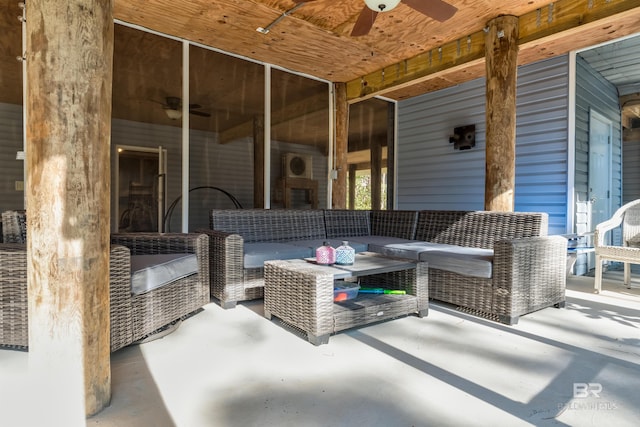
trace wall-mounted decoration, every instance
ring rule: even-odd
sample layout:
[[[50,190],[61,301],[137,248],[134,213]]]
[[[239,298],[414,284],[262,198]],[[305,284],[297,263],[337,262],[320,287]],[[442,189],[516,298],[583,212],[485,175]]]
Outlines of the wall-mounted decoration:
[[[454,144],[454,149],[465,150],[470,149],[475,146],[475,125],[465,125],[467,126],[456,127],[454,130],[454,134],[450,137],[449,142]]]

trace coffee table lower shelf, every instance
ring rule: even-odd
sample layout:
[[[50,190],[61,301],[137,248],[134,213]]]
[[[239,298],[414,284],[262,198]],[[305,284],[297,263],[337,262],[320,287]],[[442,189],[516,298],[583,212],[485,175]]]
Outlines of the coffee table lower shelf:
[[[399,266],[399,270],[367,275],[365,271],[356,273],[364,286],[383,287],[389,289],[402,289],[406,291],[406,295],[378,294],[361,294],[355,299],[334,303],[333,298],[333,286],[336,273],[333,268],[312,265],[304,262],[288,261],[267,261],[265,265],[265,281],[264,314],[267,319],[275,317],[305,334],[313,345],[327,344],[331,334],[355,327],[414,314],[424,318],[428,313],[428,293],[427,264],[423,262],[415,262]]]

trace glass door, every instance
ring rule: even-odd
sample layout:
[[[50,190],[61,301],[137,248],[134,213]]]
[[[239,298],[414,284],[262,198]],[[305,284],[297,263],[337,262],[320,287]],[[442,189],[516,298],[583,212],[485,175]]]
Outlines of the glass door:
[[[118,215],[117,232],[164,232],[165,197],[166,191],[166,151],[162,147],[154,148],[127,146],[117,146],[116,211]]]

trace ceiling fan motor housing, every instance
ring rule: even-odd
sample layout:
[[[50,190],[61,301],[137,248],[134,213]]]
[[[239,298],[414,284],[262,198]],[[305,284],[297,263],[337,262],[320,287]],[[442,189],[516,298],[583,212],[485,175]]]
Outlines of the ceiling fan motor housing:
[[[179,110],[181,107],[181,100],[179,97],[169,96],[167,97],[166,98],[166,106],[170,109],[175,110]]]
[[[401,0],[365,0],[367,7],[377,12],[386,12],[391,10],[395,8],[399,4]]]

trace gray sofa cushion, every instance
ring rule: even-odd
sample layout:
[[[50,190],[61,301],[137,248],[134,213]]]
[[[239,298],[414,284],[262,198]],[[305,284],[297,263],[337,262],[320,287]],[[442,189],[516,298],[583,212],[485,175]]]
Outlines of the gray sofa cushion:
[[[313,252],[313,256],[315,256],[315,250],[325,242],[329,242],[330,245],[335,248],[341,246],[343,241],[348,241],[349,246],[353,247],[356,253],[362,252],[368,250],[368,243],[353,241],[351,237],[339,237],[335,238],[331,238],[310,240],[293,241],[289,243],[296,245],[310,248]]]
[[[415,242],[413,243],[402,243],[382,245],[370,245],[370,250],[381,254],[423,261],[427,261],[428,267],[452,272],[463,275],[484,278],[492,278],[493,250],[427,242]]]
[[[189,254],[180,253],[176,254],[131,255],[131,286],[132,294],[141,294],[174,282],[174,281],[198,272],[197,258],[195,254]]]
[[[258,268],[263,267],[264,261],[271,260],[301,259],[308,257],[315,256],[315,248],[312,252],[311,248],[303,246],[297,246],[290,243],[272,243],[266,242],[262,243],[259,242],[255,243],[244,243],[244,268]]]

